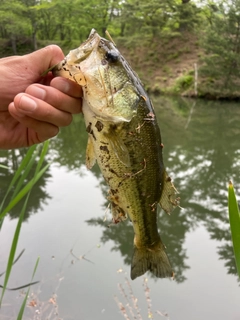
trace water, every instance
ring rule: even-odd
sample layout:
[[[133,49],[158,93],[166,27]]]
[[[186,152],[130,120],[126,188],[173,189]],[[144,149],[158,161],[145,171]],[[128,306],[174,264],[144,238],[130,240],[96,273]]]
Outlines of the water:
[[[41,282],[32,287],[24,319],[79,319],[90,320],[94,319],[119,320],[124,318],[125,311],[132,320],[131,311],[141,314],[142,319],[201,320],[205,319],[232,320],[240,319],[239,300],[240,290],[235,268],[228,223],[227,200],[227,187],[229,179],[233,180],[237,194],[240,195],[240,147],[239,143],[240,129],[239,123],[240,109],[238,104],[152,97],[159,121],[164,144],[164,160],[169,173],[180,192],[182,209],[176,209],[170,217],[163,212],[159,212],[159,226],[162,238],[166,246],[176,277],[174,281],[166,279],[156,280],[148,274],[133,281],[129,277],[133,237],[133,232],[130,221],[108,228],[111,218],[109,213],[105,214],[107,205],[107,189],[97,165],[90,173],[84,166],[86,141],[87,137],[81,115],[77,116],[71,126],[62,130],[57,139],[52,139],[48,161],[54,161],[45,177],[39,181],[31,196],[28,214],[22,228],[17,252],[25,249],[24,254],[14,266],[9,283],[10,288],[18,287],[30,281],[37,257],[41,257],[35,278]],[[18,206],[4,222],[0,235],[0,273],[4,271],[19,211]],[[24,296],[24,291],[7,291],[0,315],[0,319],[15,319]],[[0,152],[1,163],[10,166],[13,170],[24,155],[25,150]],[[13,173],[0,168],[0,190],[5,190]],[[133,304],[132,300],[137,301],[137,307]],[[119,302],[124,307],[120,311]],[[0,285],[4,281],[1,276]]]

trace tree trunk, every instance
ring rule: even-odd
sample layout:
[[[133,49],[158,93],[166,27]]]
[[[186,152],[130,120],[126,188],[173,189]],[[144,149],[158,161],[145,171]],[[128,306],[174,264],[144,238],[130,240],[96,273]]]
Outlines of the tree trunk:
[[[34,51],[38,49],[37,42],[36,33],[35,31],[32,35],[32,39],[33,49]]]
[[[17,55],[17,49],[16,40],[16,36],[12,34],[11,35],[11,44],[14,56],[15,55]]]
[[[38,22],[34,21],[32,23],[32,31],[33,29],[32,36],[32,41],[33,49],[34,51],[38,49],[37,44],[37,40],[36,36],[37,32],[37,23]]]

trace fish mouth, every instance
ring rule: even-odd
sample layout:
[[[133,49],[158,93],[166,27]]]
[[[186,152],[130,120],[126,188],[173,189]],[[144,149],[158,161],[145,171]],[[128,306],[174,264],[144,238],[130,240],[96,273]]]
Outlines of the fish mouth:
[[[65,58],[67,58],[68,62],[72,60],[73,64],[78,64],[82,62],[84,60],[99,46],[101,39],[101,38],[98,34],[95,29],[92,29],[87,40],[80,45],[80,47],[69,52],[69,55]]]
[[[93,28],[91,31],[87,40],[93,37],[94,37],[94,35],[98,32]]]
[[[90,56],[92,52],[96,51],[96,54],[99,48],[101,48],[102,52],[106,52],[106,53],[112,50],[116,51],[116,49],[112,42],[109,41],[99,35],[95,29],[92,29],[87,40],[82,43],[79,47],[75,49],[70,51],[63,61],[58,64],[53,70],[54,74],[57,75],[58,71],[64,68],[66,64],[69,66],[75,66],[80,65],[81,62],[85,60]]]

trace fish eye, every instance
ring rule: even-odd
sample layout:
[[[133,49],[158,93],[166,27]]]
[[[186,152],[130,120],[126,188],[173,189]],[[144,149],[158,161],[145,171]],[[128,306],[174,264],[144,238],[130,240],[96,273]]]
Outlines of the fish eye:
[[[113,63],[117,62],[119,58],[119,54],[116,52],[112,50],[111,50],[107,52],[106,55],[106,60],[111,63]]]

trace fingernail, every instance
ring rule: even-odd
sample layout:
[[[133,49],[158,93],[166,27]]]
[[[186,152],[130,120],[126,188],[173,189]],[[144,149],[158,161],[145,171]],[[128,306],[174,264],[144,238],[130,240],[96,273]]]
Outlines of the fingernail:
[[[56,136],[59,132],[59,128],[57,127],[53,129],[52,130],[52,137]]]
[[[22,96],[20,100],[19,108],[20,110],[18,111],[23,111],[25,113],[31,113],[36,109],[37,105],[37,103],[32,99],[26,96]]]
[[[59,77],[57,80],[57,83],[55,83],[55,88],[56,88],[60,91],[64,93],[68,94],[68,93],[70,89],[70,83],[64,79],[63,79]]]
[[[44,100],[46,96],[46,91],[42,88],[39,87],[35,85],[32,85],[27,92],[28,93],[33,96],[39,99]]]

